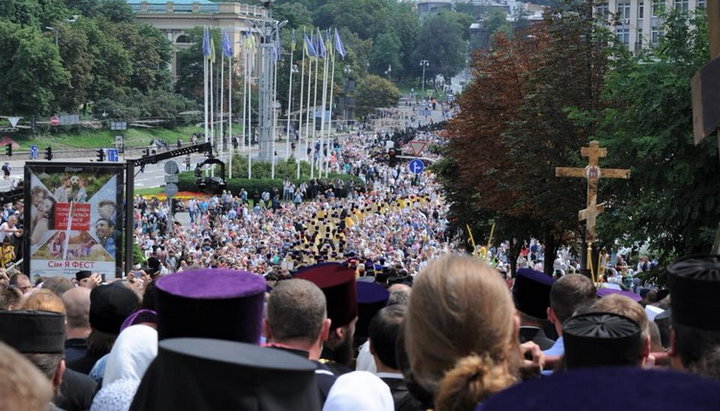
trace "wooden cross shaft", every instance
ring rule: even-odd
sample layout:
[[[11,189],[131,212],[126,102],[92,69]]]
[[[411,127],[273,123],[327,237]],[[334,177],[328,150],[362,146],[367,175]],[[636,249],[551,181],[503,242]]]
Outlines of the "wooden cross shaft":
[[[630,176],[630,170],[626,169],[603,169],[599,167],[599,158],[603,158],[607,156],[607,149],[599,147],[598,141],[591,141],[588,147],[581,147],[581,155],[588,158],[589,164],[585,168],[569,167],[556,167],[556,177],[572,177],[585,178],[587,181],[587,194],[586,203],[587,207],[579,212],[579,221],[586,221],[586,241],[590,243],[594,242],[596,219],[598,215],[604,212],[604,203],[597,205],[598,182],[600,178],[617,178],[628,179]]]

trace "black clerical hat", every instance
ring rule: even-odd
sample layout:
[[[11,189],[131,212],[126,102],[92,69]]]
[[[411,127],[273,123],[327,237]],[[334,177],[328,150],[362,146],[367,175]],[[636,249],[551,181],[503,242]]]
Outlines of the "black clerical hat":
[[[563,334],[566,365],[568,369],[584,367],[607,366],[630,366],[639,364],[643,343],[640,326],[634,321],[622,315],[600,312],[594,312],[574,316],[563,323]]]
[[[0,311],[0,340],[21,353],[63,353],[65,337],[65,316],[60,313],[45,311],[19,310],[17,311]]]
[[[160,341],[157,357],[144,376],[133,401],[131,410],[320,410],[318,387],[315,381],[316,364],[295,354],[271,348],[266,348],[250,344],[224,340],[197,338],[172,338]]]
[[[373,282],[362,282],[358,281],[356,284],[357,292],[358,320],[356,324],[355,336],[366,337],[369,335],[369,326],[370,322],[377,312],[386,306],[389,296],[389,292],[383,287]]]
[[[547,319],[547,309],[550,305],[550,293],[554,280],[552,277],[541,272],[530,269],[524,268],[518,270],[512,291],[513,296],[516,308],[521,312],[536,318],[543,319]]]
[[[720,331],[720,298],[720,255],[702,255],[685,257],[668,266],[668,283],[671,292],[672,306],[672,323],[707,330]]]

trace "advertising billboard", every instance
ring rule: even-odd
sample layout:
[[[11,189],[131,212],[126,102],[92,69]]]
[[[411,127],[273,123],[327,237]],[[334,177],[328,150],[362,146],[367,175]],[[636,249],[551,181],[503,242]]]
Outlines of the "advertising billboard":
[[[77,271],[84,270],[105,274],[107,278],[113,278],[121,272],[122,256],[124,166],[120,164],[27,162],[25,168],[25,258],[23,262],[24,272],[29,274],[33,280],[41,276],[58,276],[73,277]]]

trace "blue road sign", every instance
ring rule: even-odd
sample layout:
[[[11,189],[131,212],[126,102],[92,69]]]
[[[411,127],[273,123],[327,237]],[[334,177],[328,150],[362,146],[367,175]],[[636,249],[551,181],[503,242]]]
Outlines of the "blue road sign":
[[[35,159],[37,159],[38,155],[38,146],[36,145],[31,145],[30,148],[30,158],[34,160]]]
[[[119,158],[118,157],[118,150],[116,149],[108,149],[106,150],[107,154],[107,161],[112,162],[118,162]]]
[[[408,167],[409,171],[415,174],[419,174],[423,172],[424,168],[424,164],[422,160],[416,159],[412,159],[408,165]]]

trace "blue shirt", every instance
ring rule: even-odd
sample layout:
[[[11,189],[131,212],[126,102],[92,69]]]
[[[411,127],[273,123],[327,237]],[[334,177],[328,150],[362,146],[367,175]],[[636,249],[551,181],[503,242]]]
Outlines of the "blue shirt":
[[[561,336],[554,342],[553,346],[548,349],[543,351],[544,356],[560,356],[564,355],[564,344],[563,337]],[[552,374],[554,370],[543,370],[541,374],[547,376]]]

